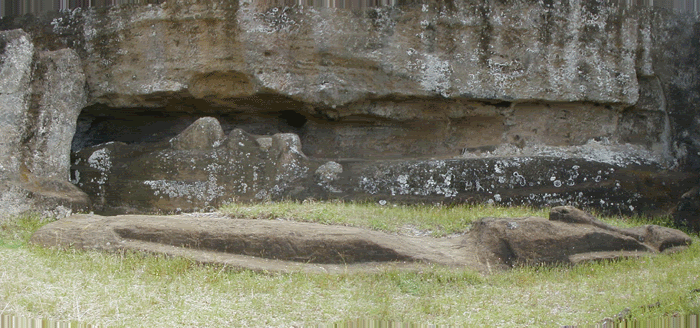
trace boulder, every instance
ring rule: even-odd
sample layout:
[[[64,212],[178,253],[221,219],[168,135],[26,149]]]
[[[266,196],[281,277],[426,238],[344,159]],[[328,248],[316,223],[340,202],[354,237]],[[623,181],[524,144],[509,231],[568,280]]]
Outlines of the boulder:
[[[204,117],[199,119],[192,124],[180,134],[176,137],[170,140],[173,148],[177,150],[200,150],[211,149],[219,147],[225,138],[225,135],[219,121],[213,117]]]
[[[334,186],[334,182],[340,179],[343,169],[342,165],[338,163],[333,161],[329,161],[320,166],[316,170],[314,174],[315,180],[318,185],[319,186],[332,193],[342,193],[342,190]]]

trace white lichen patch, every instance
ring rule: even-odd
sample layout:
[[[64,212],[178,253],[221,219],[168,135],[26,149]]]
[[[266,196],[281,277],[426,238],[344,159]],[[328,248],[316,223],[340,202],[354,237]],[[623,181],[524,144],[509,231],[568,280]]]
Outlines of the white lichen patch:
[[[5,46],[4,51],[0,57],[0,94],[10,94],[20,92],[25,92],[22,87],[29,77],[34,51],[34,46],[27,35],[23,33],[17,37],[11,38]]]
[[[489,152],[472,153],[468,152],[460,155],[459,158],[485,158],[518,157],[524,158],[537,157],[552,157],[566,159],[581,159],[587,161],[603,163],[622,167],[626,167],[630,165],[659,165],[663,167],[672,167],[677,164],[671,162],[662,154],[648,149],[641,145],[613,143],[606,140],[599,141],[592,139],[585,144],[573,146],[563,146],[529,145],[521,149],[509,144],[504,144]]]
[[[424,90],[436,93],[448,98],[451,94],[450,90],[451,86],[451,79],[453,71],[451,64],[448,60],[443,60],[432,54],[423,54],[421,57],[414,49],[410,49],[407,51],[407,55],[415,57],[408,62],[407,67],[412,71],[418,73],[420,85]]]
[[[191,202],[203,202],[205,206],[212,205],[217,198],[224,196],[224,188],[218,185],[216,176],[211,175],[207,181],[196,181],[192,182],[163,180],[149,180],[142,182],[153,190],[155,196],[159,196],[160,198],[167,197],[171,199],[184,199]]]
[[[87,162],[90,167],[99,171],[101,176],[95,181],[90,181],[100,185],[104,185],[108,178],[108,174],[112,166],[112,162],[110,156],[111,151],[107,148],[101,148],[101,149],[94,151],[88,159]]]

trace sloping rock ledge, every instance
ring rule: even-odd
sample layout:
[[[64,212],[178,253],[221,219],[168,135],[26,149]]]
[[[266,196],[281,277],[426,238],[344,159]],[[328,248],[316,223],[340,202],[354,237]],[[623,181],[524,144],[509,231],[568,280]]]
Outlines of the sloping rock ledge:
[[[283,272],[297,271],[338,273],[349,272],[369,272],[387,269],[418,269],[427,264],[472,268],[481,272],[504,269],[519,265],[546,264],[574,264],[586,261],[645,256],[658,253],[683,250],[691,244],[691,237],[678,230],[652,225],[624,229],[610,226],[573,207],[557,207],[552,209],[549,219],[533,217],[521,218],[485,218],[475,222],[469,232],[457,237],[441,238],[401,236],[358,228],[276,220],[232,219],[217,214],[207,217],[189,215],[167,216],[126,215],[110,217],[94,215],[74,215],[42,227],[31,238],[32,242],[43,246],[108,251],[130,250],[186,257],[202,263],[210,263],[260,271]]]

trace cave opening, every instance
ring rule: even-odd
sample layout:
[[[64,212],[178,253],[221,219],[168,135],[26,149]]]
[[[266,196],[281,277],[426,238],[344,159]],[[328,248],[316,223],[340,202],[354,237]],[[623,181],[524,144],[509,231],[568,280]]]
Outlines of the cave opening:
[[[156,149],[176,136],[201,117],[209,116],[218,119],[225,135],[237,128],[253,135],[268,136],[280,133],[293,133],[299,136],[304,154],[314,158],[332,160],[356,159],[367,160],[432,158],[443,159],[458,158],[470,155],[480,156],[493,151],[504,142],[520,149],[532,144],[550,144],[556,146],[579,145],[594,137],[613,135],[616,129],[615,112],[591,104],[556,104],[489,102],[427,98],[393,98],[369,99],[333,108],[313,105],[279,95],[258,94],[254,96],[213,100],[189,98],[176,95],[147,100],[152,102],[140,107],[112,107],[102,104],[89,105],[81,112],[72,144],[72,152],[112,141],[138,146],[145,151]],[[561,124],[551,124],[551,117],[562,119]],[[586,122],[574,126],[569,121]],[[593,130],[589,126],[604,127]]]
[[[158,107],[139,107],[115,108],[100,104],[91,105],[83,109],[77,120],[76,130],[71,147],[73,154],[84,148],[114,141],[134,145],[158,144],[168,141],[179,134],[201,117],[215,117],[220,123],[224,133],[228,134],[237,127],[253,135],[272,135],[278,133],[295,133],[302,136],[304,132],[303,128],[308,119],[300,110],[300,105],[293,102],[259,97],[255,99],[242,99],[232,107],[214,106],[202,101],[185,101]]]

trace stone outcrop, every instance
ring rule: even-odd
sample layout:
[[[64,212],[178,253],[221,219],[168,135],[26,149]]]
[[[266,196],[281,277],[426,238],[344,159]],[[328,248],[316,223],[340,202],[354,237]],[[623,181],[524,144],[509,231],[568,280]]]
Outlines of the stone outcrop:
[[[654,211],[653,206],[673,206],[673,189],[681,189],[689,185],[684,174],[648,173],[662,169],[656,163],[648,162],[628,166],[612,158],[609,162],[548,156],[525,158],[484,158],[377,160],[338,159],[334,161],[307,157],[302,151],[303,146],[297,134],[281,133],[270,136],[249,134],[240,129],[233,129],[226,137],[216,118],[206,117],[198,120],[168,142],[132,144],[113,142],[85,148],[77,153],[74,165],[74,182],[91,196],[94,209],[103,213],[134,213],[156,211],[175,212],[212,209],[229,202],[311,198],[334,199],[394,200],[408,202],[486,202],[504,205],[552,206],[569,204],[630,212],[637,210]]]
[[[56,20],[53,29],[60,35],[73,34],[77,29],[91,32],[80,36],[88,65],[88,81],[92,97],[116,107],[128,107],[136,105],[163,106],[165,98],[151,96],[160,93],[184,93],[227,106],[234,104],[228,100],[256,95],[266,90],[317,106],[341,106],[372,98],[404,96],[533,101],[620,103],[633,106],[640,96],[636,67],[651,67],[651,58],[644,54],[653,46],[639,27],[642,18],[623,16],[613,7],[594,8],[586,4],[551,6],[529,1],[511,1],[506,4],[454,2],[449,7],[436,2],[410,8],[377,8],[360,17],[350,10],[327,10],[312,8],[269,9],[256,7],[253,1],[172,1],[159,6],[113,8],[108,15],[77,12],[73,18]]]
[[[84,85],[85,77],[82,72],[81,62],[75,51],[68,49],[53,51],[35,51],[30,35],[20,30],[0,31],[0,140],[0,184],[2,215],[14,214],[32,209],[49,210],[59,206],[75,209],[86,209],[89,204],[87,196],[69,182],[70,148],[78,116],[86,103]]]
[[[195,122],[181,133],[167,142],[134,146],[119,142],[108,143],[86,148],[77,153],[74,168],[74,183],[91,196],[93,206],[96,210],[109,213],[134,213],[158,210],[174,212],[211,209],[232,201],[277,199],[285,197],[298,197],[311,175],[309,161],[302,152],[299,137],[294,134],[277,134],[270,136],[251,135],[239,129],[235,129],[225,136],[216,118],[204,117]]]
[[[109,251],[132,250],[188,257],[200,262],[223,264],[228,266],[269,271],[347,272],[381,270],[389,267],[397,269],[418,269],[423,264],[437,264],[458,267],[468,267],[484,272],[527,264],[575,264],[584,261],[643,256],[685,249],[691,242],[690,237],[677,230],[652,225],[626,229],[608,226],[582,211],[569,207],[552,209],[550,220],[542,218],[487,218],[476,221],[465,235],[447,238],[417,237],[389,234],[357,228],[275,220],[232,219],[216,215],[144,216],[132,215],[109,217],[94,215],[76,215],[48,224],[37,231],[31,238],[31,242],[45,246]]]
[[[247,0],[176,0],[148,6],[121,6],[0,19],[0,99],[3,142],[0,146],[1,187],[59,196],[69,189],[76,197],[63,203],[76,207],[87,207],[87,197],[67,183],[67,168],[71,166],[71,180],[88,194],[94,210],[110,213],[193,210],[214,207],[229,201],[277,198],[333,198],[550,205],[571,204],[613,211],[658,214],[673,208],[681,194],[697,184],[700,83],[700,24],[697,16],[642,8],[624,8],[596,1],[540,2],[526,0],[461,2],[426,1],[360,11],[307,7],[266,8]]]

